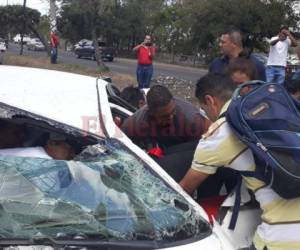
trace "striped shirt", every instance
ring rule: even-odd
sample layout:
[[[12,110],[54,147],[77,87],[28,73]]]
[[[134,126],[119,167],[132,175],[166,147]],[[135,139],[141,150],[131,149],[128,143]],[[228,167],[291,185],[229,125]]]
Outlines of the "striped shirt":
[[[258,226],[254,238],[254,242],[257,250],[263,250],[265,246],[270,250],[300,250],[300,198],[287,200],[282,198],[270,188],[265,185],[265,183],[252,177],[243,177],[248,188],[254,192],[256,199],[260,204],[262,211],[262,223]],[[225,118],[221,118],[211,125],[207,132],[200,141],[197,147],[192,165],[192,169],[208,174],[214,174],[218,167],[222,166],[231,168],[237,170],[254,171],[256,168],[251,150],[236,137],[230,127]],[[224,105],[221,113],[225,112],[230,102]]]

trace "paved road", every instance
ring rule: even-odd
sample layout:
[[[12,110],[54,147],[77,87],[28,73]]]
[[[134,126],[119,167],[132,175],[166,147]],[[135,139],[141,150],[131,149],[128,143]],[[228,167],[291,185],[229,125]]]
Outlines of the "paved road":
[[[161,75],[170,76],[195,82],[203,75],[208,71],[202,69],[196,68],[179,66],[160,63],[154,63],[154,77]],[[106,62],[106,64],[114,74],[115,73],[127,74],[135,77],[136,64],[136,60],[120,58],[115,58],[113,62]],[[81,65],[87,67],[96,69],[97,67],[96,62],[89,59],[77,59],[73,52],[59,51],[58,61],[73,64]],[[24,55],[29,55],[35,57],[45,57],[47,56],[45,52],[29,51],[24,46]],[[20,47],[14,44],[10,44],[8,51],[8,53],[19,54]]]

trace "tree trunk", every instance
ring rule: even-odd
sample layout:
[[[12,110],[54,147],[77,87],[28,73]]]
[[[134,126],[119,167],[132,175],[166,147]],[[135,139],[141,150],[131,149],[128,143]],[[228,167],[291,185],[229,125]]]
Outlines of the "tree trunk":
[[[36,28],[31,25],[28,26],[30,27],[28,27],[35,36],[39,38],[42,43],[45,47],[47,53],[50,57],[51,51],[51,50],[48,43],[44,37],[38,32]]]
[[[23,28],[21,34],[21,44],[20,55],[23,55],[23,41],[24,33],[26,29],[26,20],[27,22],[26,17],[26,0],[23,0]]]
[[[102,59],[101,54],[101,52],[99,48],[98,41],[98,37],[97,39],[95,28],[92,31],[92,38],[94,46],[95,52],[95,58],[97,62],[97,64],[101,71],[106,71],[110,69],[105,65],[105,64]]]

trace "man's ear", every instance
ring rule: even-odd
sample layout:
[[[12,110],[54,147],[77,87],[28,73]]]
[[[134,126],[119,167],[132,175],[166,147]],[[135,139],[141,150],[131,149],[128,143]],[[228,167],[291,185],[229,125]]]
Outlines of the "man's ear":
[[[210,106],[215,104],[215,99],[210,95],[206,95],[204,96],[205,102],[206,105],[210,105]]]

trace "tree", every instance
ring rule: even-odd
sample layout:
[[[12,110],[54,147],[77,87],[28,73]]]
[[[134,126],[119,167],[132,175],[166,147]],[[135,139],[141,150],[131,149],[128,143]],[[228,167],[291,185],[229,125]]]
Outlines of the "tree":
[[[272,36],[277,33],[281,25],[287,25],[291,27],[296,27],[300,16],[294,12],[293,7],[296,1],[292,0],[209,0],[110,0],[89,0],[85,1],[75,0],[62,0],[63,5],[59,22],[59,29],[65,37],[74,43],[83,38],[92,39],[92,34],[105,40],[120,50],[131,51],[132,47],[143,40],[145,34],[150,34],[163,50],[175,54],[181,53],[194,55],[198,53],[206,54],[216,51],[217,39],[222,32],[230,26],[235,26],[245,33],[245,44],[252,49],[264,49],[263,38]]]

